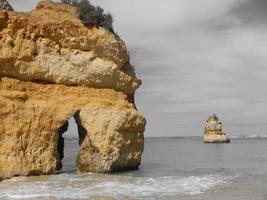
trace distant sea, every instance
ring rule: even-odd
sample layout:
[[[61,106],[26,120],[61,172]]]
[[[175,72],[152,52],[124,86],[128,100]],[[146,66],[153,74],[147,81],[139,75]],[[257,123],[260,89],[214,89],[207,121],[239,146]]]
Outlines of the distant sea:
[[[231,144],[204,144],[201,137],[156,138],[146,138],[145,143],[145,150],[142,163],[140,170],[109,175],[87,174],[78,175],[75,171],[75,159],[78,149],[78,142],[74,139],[66,139],[64,164],[63,173],[58,175],[48,176],[26,177],[18,177],[0,182],[0,200],[20,199],[53,200],[66,199],[121,200],[133,200],[138,199],[147,200],[151,199],[174,200],[267,200],[267,140],[266,136],[256,136],[240,137],[231,138]]]

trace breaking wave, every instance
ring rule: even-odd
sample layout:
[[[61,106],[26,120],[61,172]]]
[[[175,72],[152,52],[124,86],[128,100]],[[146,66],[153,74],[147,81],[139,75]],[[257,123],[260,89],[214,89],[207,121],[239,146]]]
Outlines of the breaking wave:
[[[15,199],[96,199],[112,198],[117,199],[146,199],[153,196],[155,199],[166,196],[189,195],[195,195],[200,194],[219,186],[227,185],[238,176],[225,176],[214,174],[200,176],[176,177],[171,176],[155,177],[144,177],[120,176],[110,175],[112,176],[89,174],[84,175],[68,174],[60,174],[62,175],[33,177],[22,177],[6,180],[0,183],[0,200]]]
[[[248,138],[246,139],[260,138],[267,138],[267,135],[262,135],[252,134],[254,135],[250,135],[238,136],[231,136],[232,139],[245,139]]]

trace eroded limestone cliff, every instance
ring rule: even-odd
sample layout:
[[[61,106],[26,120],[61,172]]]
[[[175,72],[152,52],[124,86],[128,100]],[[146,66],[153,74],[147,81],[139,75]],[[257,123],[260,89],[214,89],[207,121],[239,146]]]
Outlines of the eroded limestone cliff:
[[[38,4],[36,9],[28,13],[22,13],[0,10],[0,180],[20,175],[36,175],[57,173],[61,169],[62,150],[62,135],[67,129],[67,122],[69,118],[74,117],[78,125],[80,141],[80,150],[77,157],[77,172],[93,172],[108,173],[121,170],[136,169],[140,165],[144,144],[143,134],[146,122],[144,118],[136,109],[133,99],[134,93],[141,83],[130,64],[127,50],[123,41],[109,32],[102,28],[86,28],[76,17],[75,8],[60,4],[49,2],[43,2]]]
[[[36,9],[29,13],[24,14],[20,13],[1,11],[0,16],[0,29],[1,33],[0,40],[0,75],[13,77],[26,81],[44,81],[48,82],[69,85],[82,85],[90,87],[103,88],[111,88],[132,95],[141,83],[135,74],[134,69],[129,63],[129,57],[124,42],[101,27],[87,29],[76,16],[74,8],[66,5],[49,2],[40,2]]]

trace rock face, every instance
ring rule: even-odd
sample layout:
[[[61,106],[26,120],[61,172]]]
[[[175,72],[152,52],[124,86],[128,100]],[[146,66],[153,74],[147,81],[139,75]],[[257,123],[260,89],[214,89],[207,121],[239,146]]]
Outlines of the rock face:
[[[141,83],[129,62],[129,57],[124,42],[102,28],[86,28],[76,17],[74,8],[64,5],[45,1],[38,4],[36,9],[29,13],[19,13],[0,10],[0,180],[16,176],[51,174],[58,173],[62,166],[61,161],[63,157],[64,140],[62,134],[67,130],[69,118],[74,117],[76,121],[80,140],[80,150],[77,157],[77,172],[88,172],[109,173],[122,170],[137,169],[140,164],[144,145],[144,138],[143,134],[146,122],[144,118],[136,109],[133,96],[135,91]]]
[[[13,77],[25,81],[43,81],[53,83],[68,85],[81,85],[98,88],[109,88],[129,94],[133,94],[135,90],[140,86],[141,80],[137,78],[133,68],[130,64],[127,50],[123,41],[102,28],[93,28],[89,29],[82,24],[80,20],[76,18],[75,9],[66,5],[49,2],[40,2],[35,10],[26,14],[2,11],[0,15],[1,32],[0,43],[0,75]]]
[[[222,131],[222,124],[219,120],[217,116],[214,114],[210,116],[206,122],[205,127],[204,138],[204,142],[207,143],[229,143],[230,141],[229,137],[223,132]]]

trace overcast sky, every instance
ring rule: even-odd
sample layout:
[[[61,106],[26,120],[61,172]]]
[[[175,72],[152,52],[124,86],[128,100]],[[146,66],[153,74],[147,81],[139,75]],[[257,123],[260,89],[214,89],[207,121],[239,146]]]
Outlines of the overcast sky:
[[[126,43],[131,55],[131,61],[142,80],[143,84],[136,93],[136,103],[138,108],[146,117],[148,122],[146,130],[146,136],[181,136],[202,135],[205,121],[211,113],[216,113],[223,123],[224,130],[231,136],[238,135],[267,134],[267,27],[267,0],[123,0],[92,0],[93,3],[99,5],[113,14],[115,29]],[[35,7],[37,0],[9,0],[13,7],[17,10],[27,11]]]

